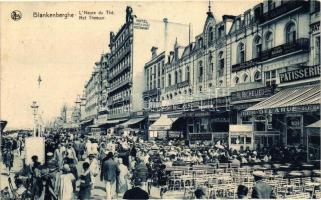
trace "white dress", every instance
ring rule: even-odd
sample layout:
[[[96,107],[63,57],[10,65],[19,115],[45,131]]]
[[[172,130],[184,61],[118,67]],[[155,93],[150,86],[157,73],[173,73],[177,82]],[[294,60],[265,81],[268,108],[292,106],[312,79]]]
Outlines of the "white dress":
[[[72,183],[75,179],[74,175],[71,173],[67,173],[69,174],[61,174],[59,179],[57,180],[59,181],[58,186],[58,190],[57,192],[58,196],[58,200],[72,200],[74,195],[73,190],[73,185]]]

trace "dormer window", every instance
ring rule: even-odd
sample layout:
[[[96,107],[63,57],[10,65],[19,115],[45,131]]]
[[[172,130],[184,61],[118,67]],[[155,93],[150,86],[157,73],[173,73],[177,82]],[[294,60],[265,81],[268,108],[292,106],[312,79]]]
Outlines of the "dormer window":
[[[218,38],[219,38],[223,37],[224,33],[224,25],[223,25],[219,27],[218,30]]]
[[[202,48],[203,46],[203,39],[201,38],[199,38],[198,41],[199,48]]]

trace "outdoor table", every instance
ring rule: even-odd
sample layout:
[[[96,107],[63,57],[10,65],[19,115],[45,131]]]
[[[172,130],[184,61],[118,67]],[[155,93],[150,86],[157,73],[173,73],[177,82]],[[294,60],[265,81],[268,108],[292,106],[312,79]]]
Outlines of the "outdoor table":
[[[321,175],[321,171],[319,170],[313,170],[313,172],[316,176],[320,177]]]
[[[302,166],[306,168],[311,168],[315,166],[311,164],[310,164],[303,164]]]
[[[295,177],[302,176],[302,173],[296,172],[290,172],[288,175]]]

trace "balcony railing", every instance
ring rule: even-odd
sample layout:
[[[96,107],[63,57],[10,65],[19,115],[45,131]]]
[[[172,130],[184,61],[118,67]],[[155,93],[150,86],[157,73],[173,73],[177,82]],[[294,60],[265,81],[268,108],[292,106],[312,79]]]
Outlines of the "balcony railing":
[[[265,12],[260,20],[262,24],[263,23],[273,19],[286,13],[293,10],[298,8],[302,6],[303,8],[307,9],[309,4],[309,2],[300,0],[297,0],[293,1],[289,1],[289,2],[275,8],[271,10],[266,13]]]
[[[129,64],[127,65],[126,65],[121,68],[116,72],[113,73],[108,76],[108,81],[112,80],[113,79],[119,75],[124,71],[129,68],[129,70],[131,65]]]
[[[128,78],[121,82],[113,85],[113,86],[110,87],[109,93],[110,93],[126,85],[126,84],[130,84],[131,82],[131,77]]]
[[[184,87],[189,86],[189,80],[187,80],[177,83],[177,88],[181,88]]]
[[[230,91],[234,92],[248,90],[264,87],[263,83],[261,82],[252,82],[248,83],[240,83],[234,86],[236,87],[230,89],[232,90]]]
[[[114,114],[110,113],[108,116],[108,119],[112,119],[119,118],[129,117],[130,116],[129,112],[123,112],[125,113],[120,113]]]
[[[253,59],[252,59],[248,61],[241,63],[237,63],[239,64],[232,65],[232,72],[234,72],[249,68],[254,66],[258,63],[256,62],[259,61],[259,58],[255,58]]]
[[[130,96],[124,96],[126,97],[122,97],[114,100],[108,100],[108,106],[121,103],[127,101],[131,100],[130,99]]]
[[[264,61],[269,59],[274,58],[281,56],[298,51],[302,50],[303,51],[309,51],[309,43],[310,43],[308,38],[300,38],[295,41],[283,44],[261,52],[261,54],[260,52],[261,61]]]
[[[155,96],[159,94],[159,88],[156,88],[143,92],[143,98],[153,96]]]
[[[170,86],[169,86],[165,88],[165,92],[169,92],[170,91],[178,89],[177,88],[177,84],[175,84]]]
[[[185,81],[180,82],[173,85],[169,86],[165,88],[165,92],[167,92],[181,88],[188,86],[189,86],[190,82],[189,84],[189,80],[185,80]]]

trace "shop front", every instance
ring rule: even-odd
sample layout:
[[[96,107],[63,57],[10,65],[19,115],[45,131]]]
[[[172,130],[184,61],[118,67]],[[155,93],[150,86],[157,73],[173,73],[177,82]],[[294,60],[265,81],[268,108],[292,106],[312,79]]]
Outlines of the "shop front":
[[[282,140],[281,141],[283,145],[297,147],[301,145],[307,146],[306,131],[306,126],[320,119],[320,84],[314,84],[316,85],[299,86],[291,88],[287,88],[283,89],[279,92],[267,99],[249,108],[242,112],[242,116],[250,116],[254,117],[259,116],[263,116],[269,120],[271,124],[270,125],[271,131],[280,131]]]
[[[180,118],[175,116],[170,116],[167,114],[161,114],[161,115],[150,127],[149,125],[148,134],[148,140],[161,139],[167,139],[168,135],[168,131],[169,131],[172,129],[173,123],[177,121]]]

